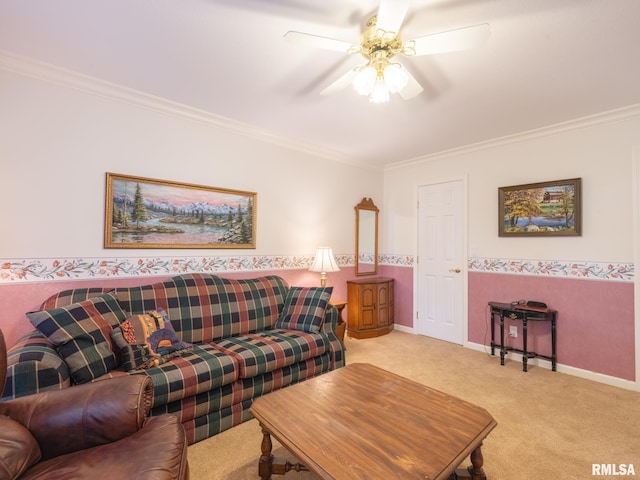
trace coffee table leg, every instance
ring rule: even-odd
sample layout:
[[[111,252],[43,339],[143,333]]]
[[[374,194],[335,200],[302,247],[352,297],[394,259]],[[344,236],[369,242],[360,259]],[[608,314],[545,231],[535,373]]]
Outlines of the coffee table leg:
[[[484,462],[483,457],[481,450],[481,444],[473,451],[470,458],[472,465],[468,468],[472,475],[472,480],[486,480],[486,475],[482,467]]]
[[[261,451],[262,455],[260,456],[259,465],[258,472],[259,470],[259,475],[262,480],[267,480],[271,479],[273,462],[272,447],[272,443],[270,434],[263,426],[262,428],[263,438],[261,444]]]
[[[464,469],[457,469],[455,473],[457,475],[453,478],[460,479],[483,480],[487,480],[486,474],[483,469],[483,456],[481,450],[481,443],[471,454],[470,458],[472,465]]]
[[[308,468],[304,465],[300,463],[291,464],[287,459],[275,459],[272,453],[272,444],[271,435],[269,431],[261,425],[263,436],[261,444],[261,454],[258,469],[258,473],[261,480],[270,480],[273,475],[284,475],[290,471],[294,471],[298,472],[303,471],[308,471]]]

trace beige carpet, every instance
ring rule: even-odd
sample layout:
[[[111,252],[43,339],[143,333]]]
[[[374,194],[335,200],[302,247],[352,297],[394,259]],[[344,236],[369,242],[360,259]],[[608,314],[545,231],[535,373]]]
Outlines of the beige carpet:
[[[640,478],[640,393],[608,386],[531,365],[527,373],[522,372],[520,361],[508,360],[505,366],[500,366],[498,357],[425,337],[398,332],[394,332],[383,337],[364,340],[346,339],[347,363],[370,363],[487,408],[499,424],[485,441],[483,446],[484,468],[489,480],[538,480],[608,478],[604,476],[592,476],[592,464],[633,464],[636,475],[628,478]],[[257,478],[257,464],[260,453],[261,432],[256,420],[251,420],[188,448],[192,480],[244,480]],[[316,480],[309,472],[291,472],[280,478],[294,480]],[[274,454],[296,460],[274,441]]]

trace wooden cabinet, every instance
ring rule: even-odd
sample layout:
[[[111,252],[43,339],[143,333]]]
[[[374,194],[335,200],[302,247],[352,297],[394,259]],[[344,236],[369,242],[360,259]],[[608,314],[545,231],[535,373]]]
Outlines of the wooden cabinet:
[[[380,336],[388,333],[393,329],[394,319],[394,279],[385,277],[370,278],[347,281],[348,291],[348,303],[347,307],[348,313],[348,324],[347,333],[349,337],[362,339]]]

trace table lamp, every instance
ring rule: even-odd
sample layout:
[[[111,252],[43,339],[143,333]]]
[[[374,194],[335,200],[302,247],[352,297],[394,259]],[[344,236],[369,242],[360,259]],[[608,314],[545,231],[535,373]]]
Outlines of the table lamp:
[[[321,273],[321,286],[326,287],[327,272],[334,272],[339,271],[339,268],[330,247],[318,247],[313,263],[309,270],[309,271]]]

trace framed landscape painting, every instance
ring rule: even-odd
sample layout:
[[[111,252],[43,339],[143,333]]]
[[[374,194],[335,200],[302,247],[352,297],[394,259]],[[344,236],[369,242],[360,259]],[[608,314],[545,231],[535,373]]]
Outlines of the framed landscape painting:
[[[581,236],[581,178],[570,179],[504,187],[498,188],[499,198],[499,236]]]
[[[256,193],[117,174],[106,173],[105,229],[104,246],[109,248],[256,248]]]

